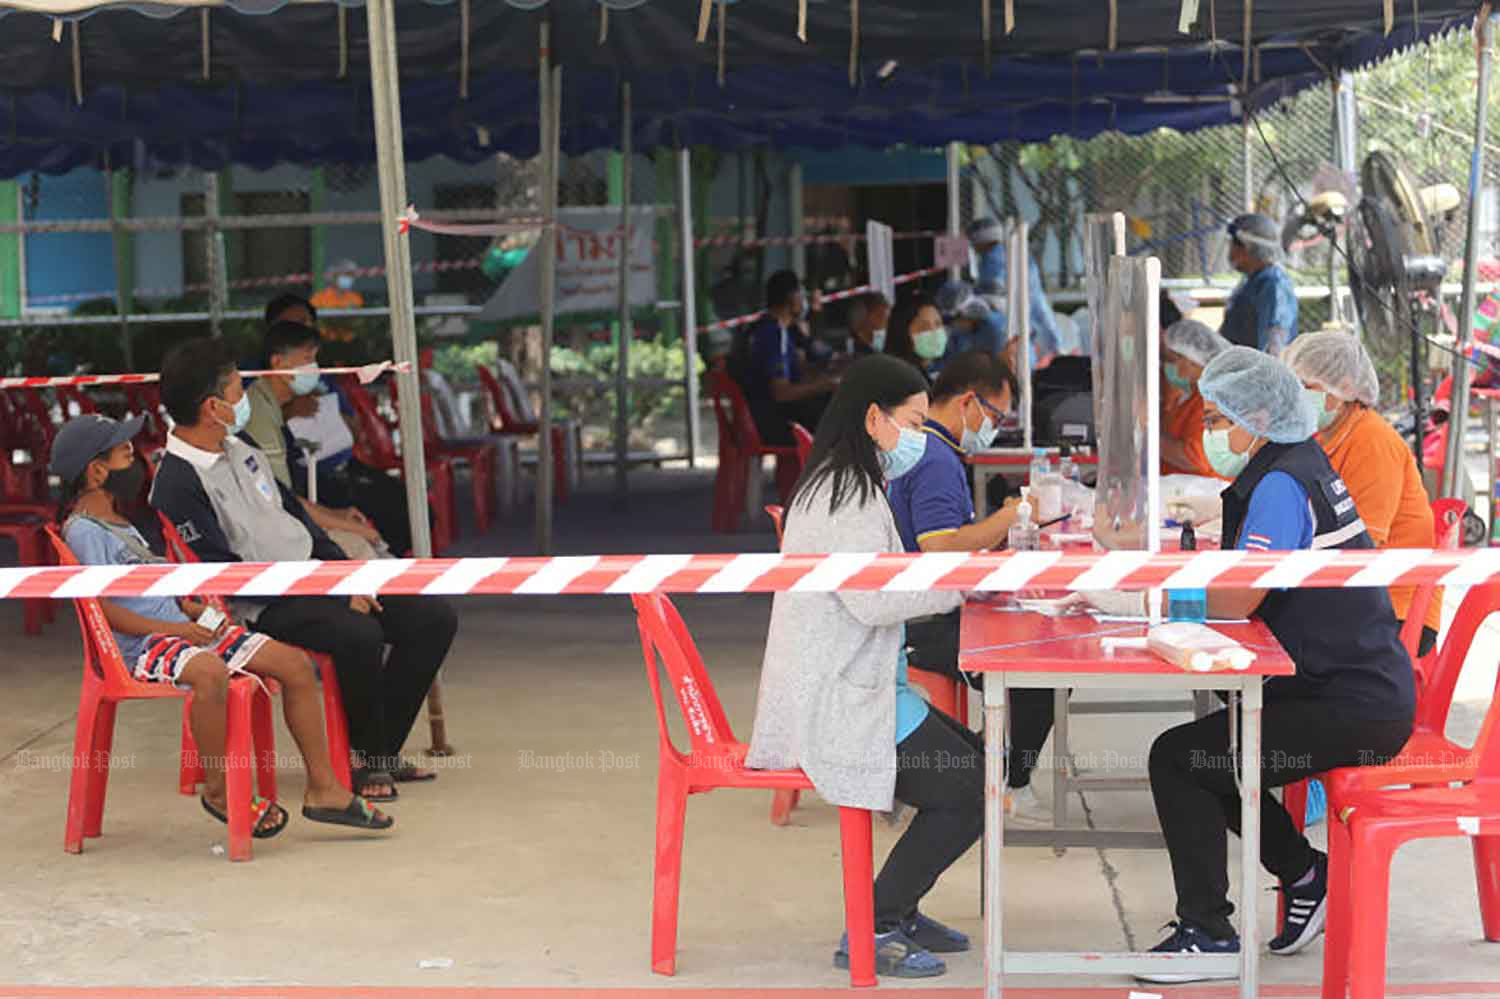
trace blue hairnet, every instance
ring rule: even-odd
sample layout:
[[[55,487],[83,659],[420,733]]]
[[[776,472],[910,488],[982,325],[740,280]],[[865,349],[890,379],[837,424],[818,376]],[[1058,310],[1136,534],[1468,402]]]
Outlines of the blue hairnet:
[[[1164,343],[1169,350],[1200,366],[1205,366],[1217,355],[1231,346],[1229,341],[1202,322],[1184,318],[1169,326],[1163,334]]]
[[[1372,407],[1379,403],[1379,381],[1373,363],[1357,335],[1351,332],[1329,330],[1302,334],[1283,350],[1280,358],[1304,383],[1313,385],[1344,401],[1357,401]]]
[[[1214,403],[1221,413],[1243,429],[1277,443],[1294,443],[1309,439],[1316,427],[1316,419],[1300,380],[1283,362],[1260,351],[1232,345],[1210,361],[1199,380],[1198,389],[1205,400]]]

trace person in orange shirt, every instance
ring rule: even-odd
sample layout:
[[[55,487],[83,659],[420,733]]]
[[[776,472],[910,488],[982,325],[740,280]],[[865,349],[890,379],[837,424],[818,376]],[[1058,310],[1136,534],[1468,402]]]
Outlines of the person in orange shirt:
[[[1202,322],[1181,318],[1162,332],[1161,361],[1165,383],[1162,394],[1162,432],[1161,451],[1163,472],[1218,477],[1204,455],[1202,436],[1204,400],[1197,390],[1197,382],[1207,362],[1230,346],[1229,342]]]
[[[311,297],[313,307],[323,311],[340,309],[361,308],[366,304],[363,295],[353,288],[359,267],[352,261],[344,259],[329,269],[334,276],[334,281],[320,289]],[[353,341],[354,331],[348,327],[338,327],[331,323],[320,330],[323,339],[339,341]]]
[[[1303,333],[1284,350],[1282,358],[1304,384],[1319,422],[1318,439],[1335,471],[1341,476],[1372,539],[1379,548],[1431,548],[1436,534],[1431,509],[1412,450],[1399,434],[1374,408],[1380,395],[1376,369],[1356,334],[1339,331]],[[1441,621],[1441,593],[1437,591],[1426,611],[1417,655],[1424,656],[1435,646]],[[1411,609],[1415,587],[1392,587],[1390,595],[1397,618],[1404,623]]]

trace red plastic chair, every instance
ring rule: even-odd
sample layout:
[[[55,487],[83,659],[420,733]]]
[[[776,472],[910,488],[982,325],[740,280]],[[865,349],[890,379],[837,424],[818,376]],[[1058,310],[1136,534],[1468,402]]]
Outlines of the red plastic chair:
[[[32,567],[51,564],[46,557],[44,523],[40,518],[24,516],[0,522],[0,537],[8,538],[16,545],[19,565]],[[41,634],[43,627],[52,617],[50,601],[38,598],[24,598],[23,603],[23,627],[25,635],[32,636]],[[4,505],[0,505],[0,516],[6,516]]]
[[[1343,999],[1346,991],[1355,999],[1378,999],[1385,995],[1390,865],[1395,850],[1411,840],[1465,836],[1471,837],[1484,938],[1500,943],[1500,735],[1500,683],[1492,699],[1476,744],[1459,758],[1447,754],[1463,749],[1447,742],[1433,724],[1440,700],[1448,702],[1474,632],[1488,615],[1500,611],[1500,584],[1473,587],[1461,606],[1441,654],[1433,689],[1419,709],[1416,732],[1399,759],[1386,767],[1334,772],[1329,783],[1329,888],[1322,996],[1326,999]]]
[[[540,431],[539,421],[524,419],[507,388],[489,367],[477,363],[476,370],[492,409],[491,431],[495,433],[519,436],[536,436]],[[551,428],[552,439],[551,443],[554,479],[554,494],[558,502],[566,502],[570,494],[566,431],[562,425],[554,422]]]
[[[348,725],[335,669],[329,655],[301,649],[314,662],[321,684],[324,704],[325,726],[331,762],[336,777],[344,788],[352,791]],[[196,763],[198,756],[189,725],[188,706],[185,704],[182,729],[183,761],[179,778],[179,792],[185,795],[193,795],[205,776],[202,767]],[[196,563],[200,561],[166,517],[157,512],[168,560],[183,564]],[[262,754],[257,758],[261,796],[274,799],[276,795],[276,770],[274,754]],[[268,744],[274,738],[271,719],[268,712],[264,718],[256,717],[256,741]],[[207,600],[227,614],[227,608],[221,597],[209,596]]]
[[[487,533],[491,525],[495,499],[494,482],[497,453],[495,446],[487,442],[470,444],[449,442],[438,435],[431,394],[419,392],[421,417],[424,441],[424,453],[432,458],[464,463],[469,467],[476,529],[481,534]],[[391,379],[390,388],[393,403],[398,399],[397,380]]]
[[[381,471],[403,473],[403,466],[390,428],[377,410],[374,399],[366,387],[359,384],[355,375],[344,376],[342,387],[352,409],[359,430],[353,451],[354,457],[364,465]],[[456,537],[457,511],[453,485],[452,463],[440,455],[427,454],[428,500],[433,519],[433,537],[434,555],[444,551]]]
[[[762,442],[748,404],[739,386],[727,372],[713,369],[706,376],[708,394],[714,408],[719,434],[719,461],[716,476],[712,526],[715,531],[727,533],[734,531],[743,519],[749,476],[764,456],[775,456],[777,487],[784,503],[801,472],[802,453],[798,445],[767,445]]]
[[[81,854],[85,839],[101,836],[117,707],[121,701],[166,698],[189,698],[189,693],[169,684],[142,682],[134,679],[122,658],[97,598],[73,599],[84,644],[83,676],[75,735],[65,831],[65,851]],[[257,757],[274,758],[274,744],[255,740],[261,733],[270,733],[270,697],[254,679],[236,676],[229,683],[226,752],[229,858],[233,861],[252,860],[251,772]],[[61,565],[78,565],[76,558],[53,527],[48,526],[47,533]],[[262,796],[273,797],[262,788]]]
[[[680,616],[664,594],[633,595],[646,669],[657,715],[659,736],[658,794],[651,955],[653,973],[674,975],[684,823],[688,796],[719,788],[811,790],[813,784],[801,770],[752,770],[743,764],[748,747],[736,740],[695,646]],[[870,811],[841,806],[840,817],[846,926],[849,934],[851,987],[875,986],[872,836]],[[667,722],[657,662],[658,653],[680,706],[691,738],[691,752],[683,753],[673,744]]]

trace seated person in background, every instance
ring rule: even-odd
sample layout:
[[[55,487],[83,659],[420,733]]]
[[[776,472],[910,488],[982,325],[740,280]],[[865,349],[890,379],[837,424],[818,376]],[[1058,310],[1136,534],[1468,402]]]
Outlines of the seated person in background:
[[[267,458],[276,481],[289,490],[295,490],[288,461],[289,451],[295,447],[282,408],[294,399],[312,395],[320,385],[317,364],[320,337],[315,329],[288,321],[280,321],[270,327],[263,343],[271,370],[297,372],[289,376],[263,376],[250,385],[245,394],[250,401],[251,413],[243,432]],[[349,557],[359,559],[383,557],[384,542],[379,533],[358,508],[334,509],[301,497],[300,501],[310,518],[332,538]]]
[[[1328,890],[1327,857],[1312,846],[1269,790],[1339,767],[1377,765],[1399,753],[1411,733],[1415,697],[1412,663],[1401,643],[1387,590],[1371,587],[1209,590],[1209,619],[1257,618],[1265,623],[1295,662],[1295,676],[1270,678],[1264,685],[1260,858],[1263,865],[1280,880],[1286,908],[1278,934],[1267,944],[1273,954],[1290,955],[1306,947],[1323,928]],[[1317,427],[1298,378],[1281,361],[1251,348],[1231,347],[1218,354],[1206,367],[1198,384],[1205,401],[1205,451],[1218,473],[1233,480],[1223,495],[1224,546],[1261,551],[1373,548],[1345,485],[1311,435]],[[1228,896],[1227,835],[1237,829],[1241,806],[1227,710],[1163,732],[1150,749],[1149,774],[1158,817],[1167,845],[1178,900],[1172,935],[1153,949],[1172,953],[1236,953],[1240,949]],[[1202,974],[1163,972],[1142,979],[1170,983],[1204,979]]]
[[[170,683],[193,692],[189,723],[204,769],[203,808],[227,824],[225,760],[227,683],[233,673],[273,678],[281,684],[285,719],[306,765],[307,781],[301,813],[311,821],[369,829],[388,829],[394,822],[339,785],[334,774],[323,726],[322,701],[312,663],[304,653],[227,621],[212,629],[195,624],[206,608],[203,602],[188,598],[139,596],[103,598],[99,601],[125,664],[137,681]],[[136,461],[131,441],[143,425],[140,416],[123,423],[92,414],[69,421],[58,433],[51,453],[51,470],[65,485],[59,512],[64,538],[81,564],[125,566],[162,561],[119,509],[139,495],[145,469]],[[263,840],[277,835],[287,825],[288,814],[280,804],[255,796],[252,800],[252,835]]]
[[[849,352],[856,357],[883,352],[887,337],[887,326],[891,316],[891,305],[882,293],[874,290],[857,296],[851,300],[848,312]]]
[[[175,424],[150,494],[151,505],[166,517],[202,562],[340,560],[346,556],[310,517],[299,499],[272,476],[269,458],[237,435],[249,417],[250,403],[235,365],[220,341],[201,339],[178,344],[163,358],[160,383],[163,403]],[[264,633],[296,646],[331,655],[342,693],[354,759],[356,792],[378,802],[396,797],[394,781],[428,779],[436,775],[402,762],[399,755],[429,688],[454,638],[458,621],[450,603],[439,597],[287,597],[236,600],[235,609]]]
[[[365,303],[364,296],[355,289],[358,266],[351,260],[341,260],[328,269],[335,279],[314,293],[310,303],[313,307],[330,310],[362,308]],[[354,330],[346,325],[335,325],[324,331],[324,338],[333,341],[349,342],[355,338]]]
[[[993,355],[999,353],[1006,343],[1008,332],[1004,312],[991,307],[990,303],[975,293],[972,286],[963,281],[949,281],[937,291],[936,302],[948,330],[944,360],[976,350]]]
[[[844,593],[776,593],[761,674],[753,732],[745,764],[754,769],[803,768],[820,796],[838,806],[889,812],[898,799],[918,811],[892,849],[874,882],[876,971],[891,977],[929,977],[945,973],[946,965],[932,953],[968,950],[969,938],[921,913],[918,907],[940,876],[977,841],[983,830],[983,747],[979,737],[930,707],[907,683],[901,658],[902,624],[910,618],[947,612],[961,604],[960,594],[944,591]],[[886,486],[909,472],[930,440],[920,432],[927,410],[926,382],[914,368],[888,356],[869,356],[850,365],[818,431],[810,458],[786,506],[785,552],[899,552],[903,548],[886,495]],[[849,967],[848,935],[833,956],[835,967]]]
[[[800,334],[795,327],[803,311],[804,297],[799,278],[790,270],[773,273],[766,283],[766,314],[737,334],[729,359],[728,371],[743,390],[763,444],[791,444],[790,422],[796,422],[814,431],[837,380],[827,377],[805,378],[796,345]]]
[[[401,480],[354,458],[351,451],[349,457],[339,461],[337,452],[319,453],[319,497],[333,507],[356,507],[368,517],[393,553],[404,556],[411,548],[410,523],[405,491]],[[267,328],[283,320],[318,329],[317,310],[307,299],[295,294],[284,294],[271,301],[265,309],[265,324]],[[294,396],[283,409],[289,423],[297,423],[296,433],[304,431],[303,418],[311,417],[327,404],[311,396]],[[353,441],[359,442],[359,429],[347,402],[338,396],[339,411]],[[293,477],[294,489],[305,491],[305,475]],[[334,394],[338,393],[337,384],[329,384]],[[328,475],[322,474],[325,461],[328,465]]]
[[[1163,472],[1215,477],[1216,473],[1204,454],[1202,433],[1203,399],[1197,388],[1204,366],[1231,345],[1203,323],[1185,319],[1163,327],[1161,342],[1161,361],[1163,378],[1161,459]]]
[[[973,551],[1003,547],[1016,515],[1017,500],[1011,499],[1000,509],[977,523],[963,455],[988,448],[998,431],[1000,422],[1019,390],[1014,375],[1004,359],[976,350],[953,358],[944,368],[932,390],[932,401],[922,431],[929,439],[917,465],[890,485],[889,501],[906,552]],[[1050,811],[1030,786],[1030,778],[1053,721],[1053,691],[1044,689],[1011,690],[1011,728],[1005,803],[1008,818],[1028,823],[1050,823]],[[957,677],[960,612],[955,610],[942,615],[909,621],[905,630],[911,663],[922,669]]]
[[[945,354],[949,335],[943,324],[941,313],[932,299],[918,292],[902,301],[893,312],[886,337],[885,352],[906,362],[918,370],[930,383],[934,367]]]
[[[1379,383],[1375,368],[1356,334],[1339,331],[1322,331],[1300,335],[1281,356],[1307,389],[1318,421],[1317,438],[1335,471],[1344,479],[1362,521],[1377,548],[1432,548],[1435,539],[1433,515],[1412,450],[1392,426],[1374,409],[1379,403]],[[1418,655],[1426,656],[1436,644],[1442,613],[1441,591],[1436,591],[1423,619]],[[1389,595],[1398,621],[1405,623],[1414,597],[1414,587],[1392,587]]]
[[[967,234],[978,261],[976,288],[983,295],[1008,295],[1007,277],[1008,263],[1003,227],[992,218],[977,218],[968,227]],[[1047,348],[1042,355],[1059,353],[1061,340],[1052,309],[1044,287],[1040,269],[1034,258],[1028,258],[1028,292],[1030,325],[1033,341]],[[1033,360],[1033,367],[1045,366]]]

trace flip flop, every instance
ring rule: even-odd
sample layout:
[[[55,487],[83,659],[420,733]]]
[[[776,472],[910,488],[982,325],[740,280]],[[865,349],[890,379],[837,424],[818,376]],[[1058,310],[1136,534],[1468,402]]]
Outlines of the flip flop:
[[[392,776],[395,782],[399,783],[420,782],[429,782],[437,779],[436,771],[423,769],[413,762],[409,761],[402,761],[400,765],[392,771]]]
[[[357,768],[352,771],[351,776],[352,789],[357,794],[363,789],[372,786],[389,787],[390,795],[364,795],[368,800],[378,804],[388,803],[399,799],[399,793],[395,785],[395,778],[387,771],[364,768]]]
[[[270,839],[280,834],[286,827],[289,821],[289,814],[278,803],[255,794],[251,800],[251,816],[252,838],[257,839]],[[206,797],[200,797],[200,801],[205,811],[222,823],[228,825],[228,816],[209,802]],[[262,828],[261,822],[273,808],[280,821],[269,828]]]
[[[394,819],[384,814],[372,806],[362,797],[354,795],[346,806],[342,809],[325,807],[303,806],[302,811],[303,817],[314,822],[372,830],[388,830],[394,823]]]

